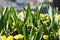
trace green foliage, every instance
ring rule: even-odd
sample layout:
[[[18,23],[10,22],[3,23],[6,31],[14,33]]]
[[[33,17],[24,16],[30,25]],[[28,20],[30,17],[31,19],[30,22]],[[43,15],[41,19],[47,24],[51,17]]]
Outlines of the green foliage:
[[[58,11],[59,10],[54,8],[53,10],[52,7],[49,6],[49,8],[48,13],[50,14],[45,15],[47,14],[41,14],[42,9],[42,5],[40,5],[40,8],[36,7],[36,11],[32,14],[32,13],[29,3],[27,9],[23,7],[22,13],[23,12],[25,19],[24,17],[24,21],[23,22],[20,18],[19,20],[16,10],[15,11],[14,7],[6,7],[5,10],[4,8],[2,13],[1,11],[0,18],[1,16],[0,21],[0,33],[1,37],[3,35],[9,36],[10,35],[16,36],[14,35],[20,34],[24,35],[24,39],[22,40],[43,40],[44,38],[43,37],[44,35],[48,35],[49,36],[48,40],[55,40],[56,37],[56,39],[59,37],[57,37],[59,34],[57,36],[56,32],[57,34],[59,27],[58,29],[59,23],[59,21],[57,17],[58,13],[57,15]],[[45,18],[50,17],[47,19]],[[55,17],[53,16],[56,15]],[[16,31],[18,32],[13,32]]]

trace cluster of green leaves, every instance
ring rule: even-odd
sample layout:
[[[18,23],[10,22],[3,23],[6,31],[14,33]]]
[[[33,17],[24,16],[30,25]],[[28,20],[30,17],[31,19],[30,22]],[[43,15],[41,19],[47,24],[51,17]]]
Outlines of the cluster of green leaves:
[[[40,14],[41,16],[42,6],[41,4],[39,9],[38,7],[36,7],[36,11],[35,11],[33,15],[32,13],[32,11],[29,4],[27,8],[27,9],[23,7],[23,11],[22,9],[24,15],[25,15],[24,21],[23,21],[17,17],[17,14],[14,8],[15,7],[6,7],[3,11],[2,13],[1,11],[0,18],[0,35],[7,35],[5,36],[14,35],[12,36],[19,34],[20,34],[24,35],[24,39],[22,40],[43,40],[43,35],[48,35],[49,37],[49,39],[47,40],[55,40],[56,39],[57,40],[58,38],[56,34],[58,30],[58,18],[55,16],[54,18],[54,14],[55,15],[57,15],[58,11],[58,10],[54,8],[53,10],[52,7],[49,6],[48,11],[49,14],[48,14],[50,18],[50,19],[45,20],[43,20],[47,17],[44,16],[42,21]],[[16,25],[14,28],[12,25],[13,22],[17,23],[16,24]],[[48,27],[47,28],[44,22],[47,22],[47,21],[48,20],[48,22],[47,25],[48,23]],[[14,32],[15,30],[16,28],[16,32]]]

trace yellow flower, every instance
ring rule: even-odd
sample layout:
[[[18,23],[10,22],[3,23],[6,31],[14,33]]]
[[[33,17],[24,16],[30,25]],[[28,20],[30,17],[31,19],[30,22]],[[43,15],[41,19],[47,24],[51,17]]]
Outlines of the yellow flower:
[[[2,40],[6,40],[6,36],[1,36],[1,38]]]
[[[58,20],[60,20],[60,15],[56,16],[58,17]]]
[[[18,35],[20,36],[19,39],[23,39],[24,36],[20,34]]]
[[[23,13],[23,11],[21,12],[18,14],[17,13],[17,17],[23,21],[24,21],[25,18],[25,14],[26,12]]]
[[[49,19],[49,15],[47,14],[45,14],[46,19]]]
[[[34,15],[34,11],[30,12]]]
[[[20,34],[15,36],[14,35],[14,39],[21,39],[22,40],[24,36]]]
[[[17,34],[15,37],[14,35],[14,39],[19,39]]]
[[[9,36],[6,40],[13,40],[13,36]]]
[[[41,20],[45,20],[46,18],[45,19],[45,14],[40,14],[40,18]]]
[[[48,14],[44,14],[46,16],[50,16]]]
[[[47,40],[48,39],[48,35],[43,35],[43,39]]]
[[[47,16],[46,19],[47,19],[51,18]]]
[[[44,14],[40,14],[41,17],[45,17],[45,15]]]
[[[16,23],[15,22],[11,23],[14,25],[12,26],[16,26]]]

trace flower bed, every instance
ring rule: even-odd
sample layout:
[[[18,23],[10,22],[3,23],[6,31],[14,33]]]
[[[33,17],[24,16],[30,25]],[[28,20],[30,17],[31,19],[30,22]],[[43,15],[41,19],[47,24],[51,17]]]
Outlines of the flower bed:
[[[42,5],[40,6],[40,10],[37,6],[36,8],[36,12],[32,11],[31,10],[29,4],[26,10],[23,6],[23,8],[22,13],[21,11],[18,15],[16,12],[14,8],[12,7],[6,7],[3,11],[2,13],[1,11],[0,18],[0,39],[5,40],[59,40],[60,32],[60,14],[56,14],[58,13],[58,9],[57,8],[55,9],[56,8],[52,9],[49,5],[48,14],[43,14],[41,13],[42,9]]]

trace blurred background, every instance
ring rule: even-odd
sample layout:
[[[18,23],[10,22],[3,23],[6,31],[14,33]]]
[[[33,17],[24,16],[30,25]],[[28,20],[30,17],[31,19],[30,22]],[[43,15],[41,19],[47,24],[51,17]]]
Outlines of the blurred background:
[[[12,6],[14,6],[14,7],[19,9],[20,7],[25,6],[26,6],[27,3],[30,3],[31,7],[33,8],[41,3],[46,2],[52,2],[52,0],[0,0],[0,7]]]
[[[43,4],[43,9],[44,9],[43,11],[45,12],[43,13],[47,12],[45,11],[44,10],[45,10],[47,10],[46,9],[45,5],[46,7],[49,3],[52,7],[60,7],[56,4],[58,3],[58,5],[60,1],[58,0],[0,0],[0,9],[3,7],[12,6],[16,8],[18,10],[22,10],[23,7],[27,7],[28,2],[29,3],[31,7],[31,9],[33,9],[34,10],[36,6],[38,6],[42,4]]]

